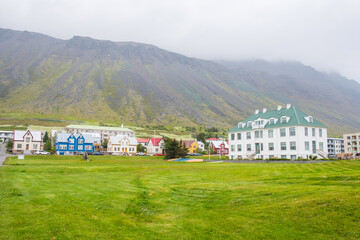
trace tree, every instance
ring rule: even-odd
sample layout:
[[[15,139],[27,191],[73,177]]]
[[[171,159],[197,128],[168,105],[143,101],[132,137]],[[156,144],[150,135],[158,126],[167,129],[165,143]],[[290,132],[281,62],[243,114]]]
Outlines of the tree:
[[[50,148],[52,148],[51,144],[51,140],[49,138],[44,145],[43,149],[46,151],[51,151],[52,149]]]
[[[11,139],[10,138],[6,144],[6,148],[8,151],[12,149],[13,147],[13,140]]]
[[[165,154],[165,159],[170,159],[174,158],[183,157],[187,155],[188,150],[182,142],[183,141],[178,141],[174,139],[165,139],[165,150],[166,156]]]
[[[137,145],[137,151],[140,152],[145,152],[146,151],[146,147],[144,146],[140,143]]]
[[[105,148],[106,149],[108,144],[108,140],[106,139],[105,138],[102,144],[103,148]]]
[[[46,130],[44,137],[43,138],[43,142],[46,143],[49,139],[48,133]],[[51,144],[51,143],[50,142],[50,144]]]

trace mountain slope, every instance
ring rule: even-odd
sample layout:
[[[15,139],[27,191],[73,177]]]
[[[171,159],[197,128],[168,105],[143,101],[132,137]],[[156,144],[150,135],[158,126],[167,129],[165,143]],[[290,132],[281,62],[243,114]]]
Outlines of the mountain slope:
[[[59,40],[41,34],[0,29],[0,110],[3,115],[22,116],[36,116],[41,118],[94,120],[142,125],[148,124],[191,125],[203,124],[208,126],[229,127],[252,113],[255,108],[275,108],[277,104],[291,102],[303,110],[311,113],[337,132],[344,129],[351,129],[358,125],[360,113],[351,110],[360,102],[358,97],[360,92],[358,84],[347,80],[313,71],[320,76],[314,79],[314,75],[295,77],[303,71],[300,64],[296,70],[301,72],[295,74],[293,69],[283,70],[270,62],[266,69],[247,63],[218,63],[191,58],[163,50],[151,45],[128,42],[120,43],[96,40],[86,37],[74,37],[69,40]],[[340,117],[348,114],[352,117],[343,122]],[[336,98],[327,99],[328,94],[336,94]]]

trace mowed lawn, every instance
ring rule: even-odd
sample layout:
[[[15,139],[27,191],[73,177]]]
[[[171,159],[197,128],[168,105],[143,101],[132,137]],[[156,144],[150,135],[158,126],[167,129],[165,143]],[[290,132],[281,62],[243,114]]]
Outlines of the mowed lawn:
[[[0,239],[7,239],[360,239],[360,160],[338,161],[312,164],[276,163],[246,164],[222,163],[198,163],[168,162],[156,157],[146,157],[90,156],[91,162],[82,161],[81,157],[59,156],[32,156],[26,157],[24,165],[15,158],[8,159],[0,170]]]

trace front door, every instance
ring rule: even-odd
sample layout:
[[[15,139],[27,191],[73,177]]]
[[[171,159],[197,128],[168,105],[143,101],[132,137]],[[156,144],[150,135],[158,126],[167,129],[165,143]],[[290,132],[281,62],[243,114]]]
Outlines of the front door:
[[[29,150],[29,144],[26,144],[26,150]]]
[[[255,143],[255,148],[256,154],[259,154],[260,152],[260,143]]]

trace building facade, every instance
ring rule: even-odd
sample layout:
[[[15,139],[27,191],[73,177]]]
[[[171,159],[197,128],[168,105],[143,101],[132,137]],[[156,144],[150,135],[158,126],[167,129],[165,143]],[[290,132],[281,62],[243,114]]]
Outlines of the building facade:
[[[344,147],[345,153],[356,155],[360,153],[360,132],[355,132],[357,133],[351,133],[345,134],[343,135],[344,141]]]
[[[229,154],[229,144],[227,142],[219,140],[220,141],[213,141],[210,143],[210,147],[214,152],[215,150],[216,154],[223,156],[228,156]]]
[[[340,138],[328,138],[327,140],[328,148],[328,152],[329,158],[337,158],[338,154],[344,153],[344,139]]]
[[[57,133],[56,138],[56,151],[58,155],[70,155],[81,154],[85,152],[89,153],[94,151],[94,140],[91,134],[81,134],[61,133]]]
[[[0,141],[2,142],[6,142],[10,139],[13,139],[14,133],[13,131],[0,131]]]
[[[198,141],[188,140],[183,140],[182,142],[188,150],[188,154],[193,153],[197,153],[199,146],[197,142]]]
[[[165,154],[165,143],[163,138],[150,138],[148,143],[147,150],[147,154],[150,155],[161,154]]]
[[[43,135],[42,131],[26,130],[28,131],[19,130],[15,130],[13,134],[13,153],[20,154],[33,154],[37,151],[42,150],[43,146],[42,139],[43,139]]]
[[[134,131],[127,128],[121,127],[110,127],[102,126],[82,125],[69,125],[63,129],[69,133],[78,134],[82,134],[93,133],[100,134],[100,136],[102,143],[106,138],[107,140],[111,136],[123,135],[131,137],[135,137],[135,133]]]
[[[229,158],[234,159],[250,159],[259,158],[263,159],[274,158],[286,158],[290,159],[305,158],[312,156],[316,156],[319,158],[328,158],[327,139],[327,127],[323,124],[312,117],[312,116],[294,108],[289,104],[284,108],[278,106],[277,110],[268,111],[265,107],[262,112],[255,110],[255,113],[243,121],[238,123],[234,128],[230,130],[228,135],[230,148]]]
[[[107,147],[107,152],[112,153],[118,153],[122,155],[135,155],[137,151],[137,145],[138,143],[135,137],[131,137],[123,135],[119,135],[115,136],[110,136]]]

